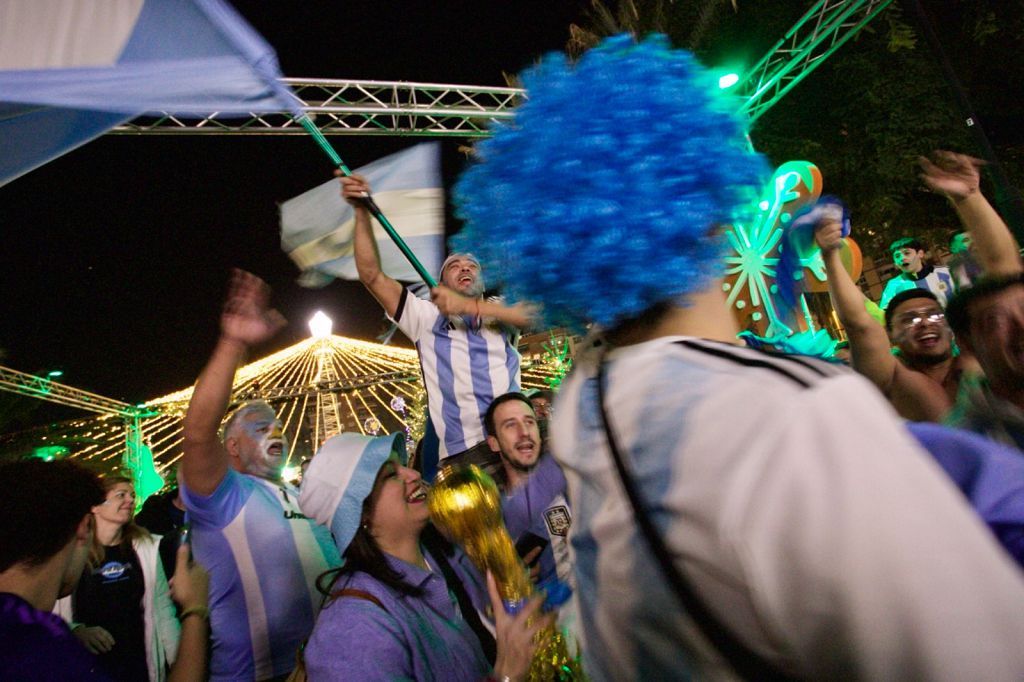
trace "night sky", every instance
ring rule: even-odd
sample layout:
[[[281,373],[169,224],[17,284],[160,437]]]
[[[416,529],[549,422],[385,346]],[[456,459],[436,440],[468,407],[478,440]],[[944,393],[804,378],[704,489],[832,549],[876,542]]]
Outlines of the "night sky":
[[[280,349],[308,336],[307,319],[322,308],[335,320],[334,333],[370,340],[385,327],[380,308],[359,283],[337,282],[319,291],[296,286],[297,270],[279,246],[277,205],[331,177],[327,160],[308,137],[251,137],[227,135],[213,137],[105,136],[0,188],[0,350],[0,364],[32,374],[61,368],[66,384],[135,403],[185,387],[195,380],[216,339],[218,314],[231,266],[245,267],[266,279],[274,289],[274,303],[290,321],[288,327],[256,356]],[[564,47],[570,23],[582,21],[586,0],[516,0],[512,2],[371,2],[340,0],[336,2],[237,2],[233,4],[276,49],[285,76],[391,80],[503,86],[502,71],[516,73],[543,53]],[[396,137],[333,137],[332,142],[351,168],[418,142]],[[456,148],[462,140],[444,141],[443,168],[449,184],[465,161]]]

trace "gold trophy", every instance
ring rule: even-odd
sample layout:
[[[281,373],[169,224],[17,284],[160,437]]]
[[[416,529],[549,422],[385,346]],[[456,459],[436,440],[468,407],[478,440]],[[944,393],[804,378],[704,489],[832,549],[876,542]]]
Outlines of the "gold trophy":
[[[526,568],[517,553],[502,519],[500,494],[494,481],[476,465],[463,467],[445,467],[439,472],[430,492],[428,503],[433,523],[452,540],[460,545],[481,572],[493,573],[502,600],[507,604],[519,604],[535,593]],[[571,656],[564,636],[553,627],[548,627],[537,634],[539,644],[530,666],[528,680],[537,682],[585,680],[579,660]]]

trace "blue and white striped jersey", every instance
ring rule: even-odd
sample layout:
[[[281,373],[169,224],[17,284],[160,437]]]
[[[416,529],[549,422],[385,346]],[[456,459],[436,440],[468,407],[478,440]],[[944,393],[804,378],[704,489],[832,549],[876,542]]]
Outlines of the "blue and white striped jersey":
[[[670,336],[614,350],[607,356],[606,399],[613,432],[669,553],[714,615],[751,649],[799,677],[811,679],[1024,679],[1024,579],[928,455],[912,440],[889,405],[868,381],[839,367],[804,358],[776,356],[724,343]],[[582,351],[574,372],[559,392],[551,434],[554,453],[564,467],[573,514],[570,539],[574,553],[585,669],[592,680],[734,679],[732,671],[687,617],[637,526],[607,446],[596,394],[597,350]]]
[[[285,483],[278,484],[230,469],[211,496],[200,496],[181,485],[181,494],[192,528],[192,547],[196,560],[208,570],[210,577],[211,642],[210,679],[215,680],[261,680],[288,674],[295,666],[295,651],[308,638],[323,599],[314,584],[319,574],[340,564],[339,554],[329,530],[303,515],[298,505],[298,490]]]
[[[485,320],[478,329],[469,319],[442,316],[435,304],[410,294],[408,289],[403,289],[394,320],[403,333],[416,344],[428,399],[429,414],[440,439],[440,458],[459,453],[485,440],[486,436],[483,421],[486,410],[495,397],[507,392],[520,390],[520,356],[515,345],[517,334],[514,330],[493,320]]]
[[[902,291],[917,288],[926,289],[936,296],[941,306],[945,308],[955,291],[955,286],[952,274],[947,267],[940,266],[936,267],[927,267],[927,272],[918,279],[909,279],[901,273],[891,279],[887,282],[880,300],[879,307],[885,310],[894,296]]]

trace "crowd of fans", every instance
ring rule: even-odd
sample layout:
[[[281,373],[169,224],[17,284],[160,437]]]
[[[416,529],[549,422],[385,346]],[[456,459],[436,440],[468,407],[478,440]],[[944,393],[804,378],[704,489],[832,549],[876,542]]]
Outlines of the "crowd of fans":
[[[826,218],[816,228],[833,304],[849,338],[850,365],[743,348],[722,288],[721,232],[764,165],[745,145],[743,124],[702,88],[704,70],[654,37],[639,44],[612,39],[571,68],[553,58],[537,67],[515,126],[497,131],[457,188],[467,240],[482,253],[456,252],[445,261],[430,301],[420,299],[382,272],[364,200],[372,190],[361,176],[341,177],[341,194],[355,207],[355,257],[360,279],[417,348],[442,467],[475,464],[492,474],[501,489],[503,521],[540,595],[516,605],[503,602],[493,578],[430,524],[423,462],[408,460],[404,436],[331,436],[310,460],[297,487],[281,478],[290,449],[272,405],[256,400],[229,411],[234,374],[251,348],[272,338],[284,323],[261,279],[236,270],[220,321],[220,336],[194,390],[183,424],[183,454],[174,489],[151,500],[137,519],[130,479],[95,476],[72,462],[23,461],[0,466],[0,490],[9,510],[0,524],[0,678],[110,680],[441,680],[526,679],[542,630],[555,623],[590,679],[848,679],[1021,680],[1024,676],[1024,270],[1015,238],[980,191],[979,164],[949,151],[921,161],[925,185],[947,196],[963,223],[952,269],[928,262],[921,242],[902,238],[890,250],[900,273],[884,288],[881,325],[839,259],[843,228]],[[560,392],[522,393],[518,331],[551,320],[591,329]],[[609,78],[631,83],[629,106],[660,122],[655,133],[630,136],[611,120],[623,106],[603,100]],[[483,268],[494,266],[502,282],[528,282],[528,304],[484,298]],[[598,148],[619,158],[620,172],[586,168],[575,158]],[[609,266],[589,268],[579,255],[605,248]],[[550,145],[552,124],[574,133]],[[562,239],[545,252],[537,234]]]

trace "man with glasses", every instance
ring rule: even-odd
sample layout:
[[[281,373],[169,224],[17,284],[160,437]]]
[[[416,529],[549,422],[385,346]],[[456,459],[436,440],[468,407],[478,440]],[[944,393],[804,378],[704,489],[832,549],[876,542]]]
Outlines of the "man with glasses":
[[[954,355],[951,330],[946,322],[942,303],[934,293],[926,288],[911,288],[893,295],[885,308],[885,330],[865,310],[865,297],[844,268],[838,254],[842,241],[840,223],[825,220],[817,226],[816,240],[823,253],[833,306],[848,335],[853,367],[876,384],[903,417],[915,421],[941,421],[951,411],[965,367],[980,372],[976,362]],[[979,264],[986,274],[1004,274],[1020,271],[1016,243],[1005,225],[980,192],[979,161],[960,154],[938,151],[931,160],[921,157],[922,179],[931,190],[945,195],[959,215],[971,238]]]
[[[914,288],[900,292],[893,297],[885,311],[885,330],[880,326],[864,307],[866,299],[843,266],[839,255],[842,242],[840,223],[832,221],[818,224],[816,239],[822,251],[828,277],[830,295],[838,316],[848,334],[852,367],[876,384],[903,418],[915,421],[940,421],[952,407],[962,372],[961,359],[953,355],[952,334],[945,320],[943,308],[933,293],[926,289]],[[894,345],[898,354],[891,352]]]

